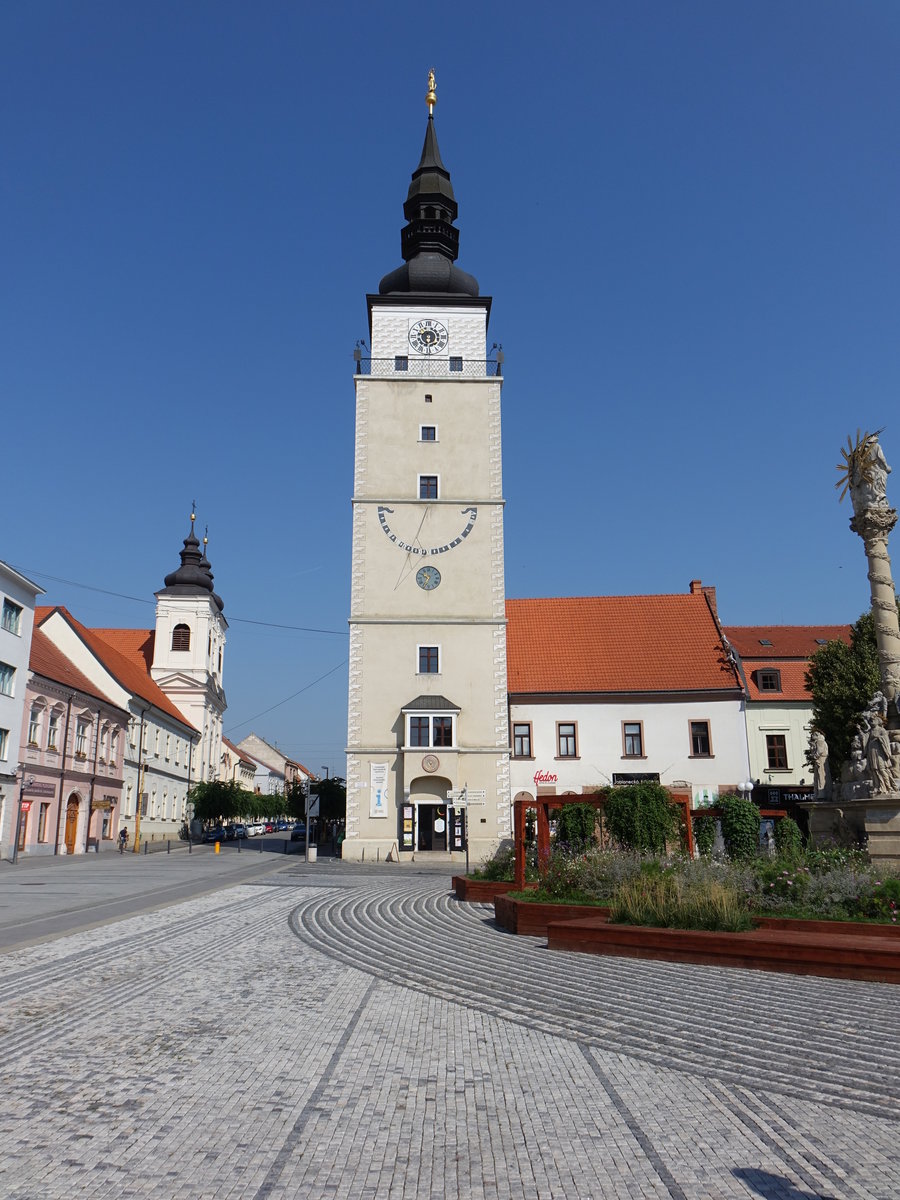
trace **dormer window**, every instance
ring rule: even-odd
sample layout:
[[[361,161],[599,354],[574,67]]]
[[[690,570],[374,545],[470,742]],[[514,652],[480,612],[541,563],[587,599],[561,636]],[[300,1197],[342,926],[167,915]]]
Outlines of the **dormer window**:
[[[188,625],[182,623],[175,626],[172,633],[172,638],[171,647],[172,651],[190,651],[191,632]]]
[[[778,693],[782,691],[780,671],[776,669],[767,669],[758,671],[757,676],[759,689],[761,692]]]

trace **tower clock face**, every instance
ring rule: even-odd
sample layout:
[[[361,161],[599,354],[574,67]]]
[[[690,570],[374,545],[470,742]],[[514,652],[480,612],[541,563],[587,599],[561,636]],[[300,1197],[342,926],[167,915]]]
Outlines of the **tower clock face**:
[[[449,333],[445,326],[436,320],[428,319],[423,319],[413,323],[409,331],[408,339],[412,348],[419,353],[426,354],[439,353],[446,349],[449,341]]]
[[[436,567],[428,566],[423,566],[417,572],[416,577],[416,581],[420,588],[427,591],[433,590],[438,587],[441,581],[441,575],[439,571]]]

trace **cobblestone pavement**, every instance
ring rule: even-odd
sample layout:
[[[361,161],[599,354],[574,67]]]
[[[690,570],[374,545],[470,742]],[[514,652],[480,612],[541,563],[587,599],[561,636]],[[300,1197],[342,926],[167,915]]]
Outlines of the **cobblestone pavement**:
[[[68,1200],[72,1197],[239,1198],[477,1198],[481,1200],[762,1197],[771,1200],[900,1197],[900,989],[882,985],[548,952],[540,939],[515,938],[495,928],[489,906],[457,904],[445,876],[386,867],[375,870],[295,866],[227,890],[0,956],[0,1028],[3,1040],[0,1118],[0,1196],[14,1200]]]

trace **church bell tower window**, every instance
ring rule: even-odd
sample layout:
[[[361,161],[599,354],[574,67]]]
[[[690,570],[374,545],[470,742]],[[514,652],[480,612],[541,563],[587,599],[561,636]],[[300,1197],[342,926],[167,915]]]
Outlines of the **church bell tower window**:
[[[172,651],[190,651],[191,634],[189,626],[183,623],[175,626],[172,633],[172,640],[171,647]]]

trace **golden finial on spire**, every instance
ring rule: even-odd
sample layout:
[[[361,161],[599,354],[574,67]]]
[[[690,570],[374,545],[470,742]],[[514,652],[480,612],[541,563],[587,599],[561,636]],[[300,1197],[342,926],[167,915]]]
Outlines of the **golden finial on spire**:
[[[434,69],[432,67],[428,74],[426,101],[429,111],[429,118],[433,113],[433,109],[436,102],[435,79]]]

